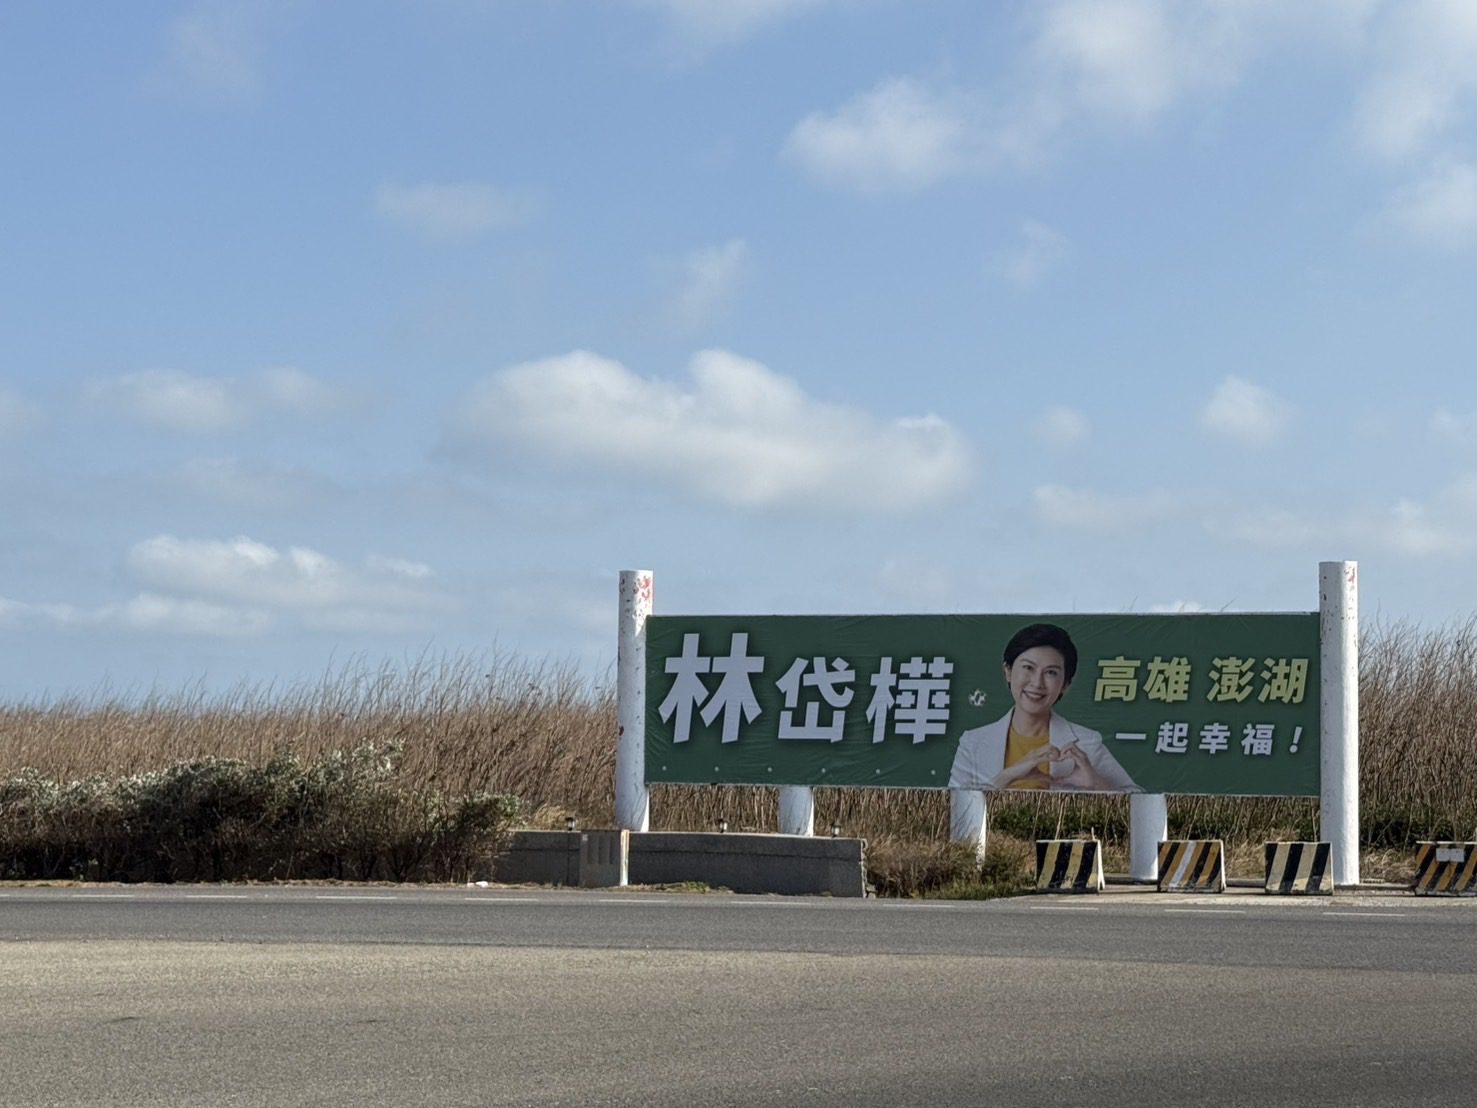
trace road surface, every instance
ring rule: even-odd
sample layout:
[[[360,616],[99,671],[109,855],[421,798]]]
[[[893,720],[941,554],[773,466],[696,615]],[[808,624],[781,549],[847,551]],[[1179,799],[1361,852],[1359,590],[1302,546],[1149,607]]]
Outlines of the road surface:
[[[1477,1087],[1477,903],[1357,895],[1325,899],[1129,894],[974,903],[910,902],[536,890],[214,887],[9,889],[0,892],[0,1104],[21,1106],[372,1105],[1445,1105],[1470,1102]]]

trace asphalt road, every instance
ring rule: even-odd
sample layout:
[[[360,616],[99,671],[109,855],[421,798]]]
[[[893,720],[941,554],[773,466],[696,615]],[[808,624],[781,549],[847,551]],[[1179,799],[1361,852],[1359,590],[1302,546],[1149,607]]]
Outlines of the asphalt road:
[[[1477,903],[1389,898],[1172,897],[1149,894],[951,904],[627,893],[468,890],[115,888],[0,890],[0,1105],[908,1105],[1448,1105],[1472,1102],[1477,1083],[1477,1053],[1470,1041],[1477,1010]]]

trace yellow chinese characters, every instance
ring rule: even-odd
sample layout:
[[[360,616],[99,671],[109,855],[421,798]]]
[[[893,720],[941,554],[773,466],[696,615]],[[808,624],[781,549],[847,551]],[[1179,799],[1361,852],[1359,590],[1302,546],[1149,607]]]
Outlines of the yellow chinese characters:
[[[1297,704],[1302,703],[1306,693],[1308,658],[1278,659],[1264,659],[1264,668],[1260,675],[1263,684],[1258,696],[1260,702],[1275,701],[1287,704]]]
[[[1213,657],[1207,674],[1208,686],[1204,700],[1215,703],[1242,703],[1254,698],[1259,703],[1302,704],[1307,696],[1309,658],[1262,658],[1226,655]],[[1185,656],[1155,656],[1148,662],[1120,654],[1096,661],[1099,673],[1094,686],[1094,701],[1134,703],[1142,692],[1145,700],[1166,703],[1187,703],[1191,696],[1193,669],[1191,661]]]
[[[1097,662],[1100,672],[1095,688],[1094,701],[1117,701],[1131,702],[1136,699],[1138,690],[1137,672],[1142,662],[1121,656],[1109,659],[1101,659]]]

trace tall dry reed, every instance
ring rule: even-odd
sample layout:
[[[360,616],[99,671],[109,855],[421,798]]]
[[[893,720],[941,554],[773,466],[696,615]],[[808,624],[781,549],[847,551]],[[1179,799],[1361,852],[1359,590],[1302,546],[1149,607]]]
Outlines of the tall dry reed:
[[[612,821],[615,702],[608,684],[588,680],[569,667],[532,665],[512,656],[425,656],[402,666],[349,664],[315,681],[284,687],[244,686],[216,696],[197,688],[130,699],[98,695],[0,706],[0,777],[29,767],[60,780],[154,770],[204,756],[238,759],[256,766],[289,751],[307,760],[370,742],[402,745],[401,782],[412,788],[431,787],[452,795],[486,791],[516,794],[535,823],[554,824],[569,814],[590,825]],[[1361,781],[1364,836],[1374,846],[1404,846],[1420,837],[1477,837],[1477,618],[1430,631],[1405,623],[1380,624],[1366,631],[1361,649]],[[817,820],[822,835],[834,823],[849,835],[925,840],[947,837],[948,803],[944,792],[818,789]],[[1171,829],[1244,841],[1267,837],[1317,834],[1317,800],[1178,797],[1170,801]],[[991,800],[991,827],[1022,838],[1094,830],[1112,843],[1126,834],[1127,802],[1123,797],[1019,796]],[[705,829],[725,819],[733,830],[775,828],[778,804],[773,788],[666,786],[652,788],[653,825],[670,829]]]
[[[257,766],[288,752],[308,760],[368,743],[398,745],[403,751],[397,775],[402,786],[460,795],[487,791],[517,795],[528,811],[551,805],[594,821],[608,821],[613,814],[615,708],[612,692],[566,666],[531,665],[510,656],[425,655],[404,666],[351,663],[317,680],[281,688],[245,685],[211,696],[198,687],[129,700],[104,693],[0,706],[0,777],[28,767],[61,781],[148,771],[203,757],[236,759]]]
[[[1477,837],[1477,617],[1433,630],[1402,622],[1378,624],[1361,643],[1360,703],[1362,812],[1366,836],[1381,844],[1398,845],[1429,836],[1469,839]]]

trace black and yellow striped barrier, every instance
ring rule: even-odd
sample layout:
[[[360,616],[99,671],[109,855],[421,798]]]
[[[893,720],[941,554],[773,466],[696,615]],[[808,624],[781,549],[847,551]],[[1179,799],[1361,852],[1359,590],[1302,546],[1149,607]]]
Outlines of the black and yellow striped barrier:
[[[1418,844],[1416,872],[1412,888],[1415,895],[1477,896],[1477,842],[1422,842]]]
[[[1056,892],[1101,892],[1104,886],[1101,845],[1097,839],[1077,839],[1073,840],[1036,840],[1037,881],[1037,891]]]
[[[1158,890],[1162,892],[1223,892],[1226,886],[1223,841],[1216,840],[1172,840],[1160,841],[1158,849]]]
[[[1265,891],[1272,894],[1295,895],[1309,894],[1332,895],[1334,888],[1330,859],[1330,843],[1326,842],[1269,842],[1265,844],[1266,860]]]

